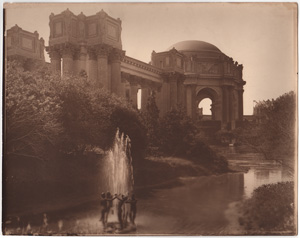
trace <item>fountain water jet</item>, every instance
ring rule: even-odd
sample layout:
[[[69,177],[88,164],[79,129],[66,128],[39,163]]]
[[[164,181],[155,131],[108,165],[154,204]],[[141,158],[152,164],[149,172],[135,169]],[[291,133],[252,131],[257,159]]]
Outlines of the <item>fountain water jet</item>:
[[[103,170],[104,178],[106,181],[107,189],[113,194],[123,194],[132,193],[134,184],[132,163],[130,138],[122,133],[120,136],[119,128],[115,135],[114,143],[112,147],[108,152],[104,163]]]

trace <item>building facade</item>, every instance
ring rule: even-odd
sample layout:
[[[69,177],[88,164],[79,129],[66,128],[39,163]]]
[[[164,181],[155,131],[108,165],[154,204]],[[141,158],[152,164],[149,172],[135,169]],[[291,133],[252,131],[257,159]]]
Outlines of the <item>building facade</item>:
[[[50,35],[49,44],[46,49],[50,57],[52,70],[63,74],[78,74],[84,71],[89,79],[96,87],[103,88],[114,94],[127,99],[137,108],[138,102],[138,91],[141,91],[141,110],[145,110],[148,97],[154,91],[161,117],[173,108],[184,108],[187,114],[194,120],[198,119],[198,105],[203,99],[208,98],[212,101],[211,110],[212,114],[211,120],[221,128],[234,129],[238,123],[243,120],[243,87],[246,83],[243,79],[243,66],[234,61],[223,53],[214,45],[201,41],[189,41],[179,42],[163,52],[152,52],[151,60],[149,64],[127,56],[122,47],[121,35],[122,29],[121,20],[112,18],[102,10],[93,16],[86,16],[82,13],[77,16],[68,10],[56,15],[51,14],[49,18]],[[38,39],[38,33],[21,33],[15,28],[11,28],[7,35],[11,37],[7,44],[8,48],[7,53],[9,55],[26,53],[26,57],[44,60],[43,51],[44,44],[42,39]],[[20,50],[10,47],[17,44],[15,39],[17,34],[22,35]]]

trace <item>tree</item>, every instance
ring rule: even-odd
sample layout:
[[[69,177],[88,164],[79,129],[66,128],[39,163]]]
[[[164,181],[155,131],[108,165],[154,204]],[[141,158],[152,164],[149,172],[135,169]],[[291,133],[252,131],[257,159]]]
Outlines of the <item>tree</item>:
[[[145,125],[147,129],[147,136],[149,144],[149,146],[156,146],[158,145],[159,127],[159,110],[157,107],[155,97],[155,91],[152,91],[148,99],[146,107],[146,111],[144,115],[144,117]]]
[[[296,96],[294,92],[290,92],[284,94],[276,99],[258,102],[255,108],[255,116],[257,120],[256,123],[249,124],[242,129],[239,134],[239,138],[242,142],[247,143],[258,149],[259,151],[263,152],[268,159],[282,161],[284,165],[293,170],[294,167],[296,147],[295,143],[296,139]]]
[[[58,120],[58,116],[61,112],[61,102],[54,90],[52,83],[56,78],[49,75],[46,69],[40,69],[44,73],[43,78],[37,73],[27,72],[23,71],[19,66],[17,62],[7,62],[7,68],[5,76],[5,116],[4,120],[5,124],[5,151],[7,155],[22,156],[36,158],[40,159],[44,157],[48,150],[59,143],[61,134],[63,130],[62,124]]]
[[[186,116],[183,110],[179,108],[180,109],[173,109],[170,111],[161,119],[159,128],[160,134],[159,133],[160,143],[159,141],[161,151],[169,155],[173,155],[184,156],[189,148],[193,140],[196,133],[196,129],[190,118]]]
[[[133,153],[140,151],[136,154],[142,155],[145,148],[145,131],[140,117],[137,111],[127,102],[101,89],[93,87],[87,80],[85,76],[64,75],[63,79],[58,75],[54,75],[45,68],[38,68],[32,71],[23,71],[16,62],[8,62],[6,73],[5,104],[6,155],[25,156],[35,158],[49,158],[49,151],[58,151],[64,154],[82,155],[86,148],[99,147],[106,151],[112,144],[117,127],[122,132],[131,137]]]

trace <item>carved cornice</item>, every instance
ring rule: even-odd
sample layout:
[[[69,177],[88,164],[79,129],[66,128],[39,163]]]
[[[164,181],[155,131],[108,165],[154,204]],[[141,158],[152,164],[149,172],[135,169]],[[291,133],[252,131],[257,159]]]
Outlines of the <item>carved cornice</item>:
[[[122,59],[122,63],[123,62],[127,64],[132,65],[139,68],[152,72],[156,74],[160,74],[159,75],[163,72],[161,69],[149,64],[143,62],[133,58],[126,56]]]
[[[139,76],[133,75],[126,73],[122,72],[121,75],[122,79],[127,81],[132,86],[141,86],[143,88],[148,88],[157,90],[163,85],[160,83],[151,81]]]

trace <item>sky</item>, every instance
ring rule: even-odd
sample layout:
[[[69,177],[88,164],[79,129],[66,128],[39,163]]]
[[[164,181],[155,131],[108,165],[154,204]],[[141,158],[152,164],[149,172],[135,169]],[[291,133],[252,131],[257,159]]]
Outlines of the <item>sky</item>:
[[[159,52],[164,51],[175,43],[186,40],[201,40],[212,44],[219,48],[222,52],[244,66],[243,78],[246,82],[244,96],[244,115],[251,115],[256,101],[272,99],[292,90],[297,91],[297,35],[297,5],[293,3],[85,3],[67,3],[27,4],[15,3],[4,5],[6,12],[6,29],[10,28],[16,24],[23,29],[31,32],[38,31],[39,35],[44,38],[46,46],[48,45],[49,35],[49,16],[52,12],[57,15],[68,8],[77,16],[81,12],[88,16],[96,14],[102,9],[111,16],[122,20],[122,45],[126,55],[148,63],[151,59],[151,51]],[[45,53],[47,62],[49,57]]]

